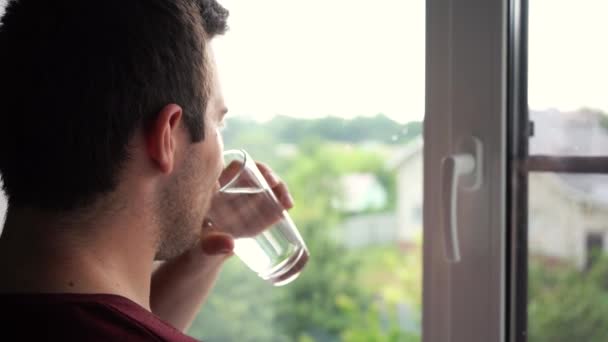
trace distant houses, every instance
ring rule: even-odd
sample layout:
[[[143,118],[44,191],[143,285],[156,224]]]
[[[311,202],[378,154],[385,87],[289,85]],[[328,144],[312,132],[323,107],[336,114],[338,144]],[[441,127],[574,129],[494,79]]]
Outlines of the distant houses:
[[[387,191],[382,185],[376,176],[372,173],[351,173],[344,176],[339,179],[340,185],[340,196],[334,200],[334,207],[339,210],[349,213],[357,213],[369,211],[375,211],[383,208],[387,205],[388,197]]]
[[[397,232],[398,240],[401,245],[406,245],[417,243],[422,234],[423,210],[423,137],[420,135],[407,144],[396,154],[394,158],[388,161],[388,167],[397,173],[397,205],[396,203]]]
[[[579,175],[544,173],[532,173],[529,179],[529,209],[528,242],[530,254],[548,260],[560,260],[575,264],[579,268],[584,268],[592,262],[594,248],[605,252],[608,246],[608,180],[608,176],[592,175]]]
[[[395,211],[378,213],[373,210],[386,206],[387,192],[373,174],[369,173],[365,174],[353,173],[342,178],[343,199],[344,203],[336,208],[350,214],[342,223],[338,233],[340,241],[350,248],[392,244],[404,247],[414,244],[420,243],[422,228],[422,137],[418,136],[404,147],[396,150],[393,158],[387,161],[387,168],[397,173],[397,188],[398,193]]]
[[[581,174],[531,173],[529,181],[529,249],[531,254],[547,258],[560,259],[574,264],[580,268],[586,267],[592,262],[594,249],[604,251],[608,250],[608,175]],[[589,110],[583,110],[575,112],[560,112],[556,110],[530,112],[535,128],[534,136],[530,141],[530,154],[578,156],[608,156],[608,118],[603,114]]]
[[[383,213],[361,214],[346,218],[342,223],[334,237],[346,247],[351,248],[357,248],[378,245],[385,245],[396,244],[399,239],[398,234],[398,222],[394,213]]]
[[[387,191],[373,173],[351,173],[340,178],[339,196],[333,200],[334,208],[346,214],[346,217],[335,234],[336,239],[341,242],[347,247],[352,248],[364,247],[372,245],[384,245],[392,243],[397,240],[396,229],[397,220],[393,212],[377,212],[387,206],[388,196]]]

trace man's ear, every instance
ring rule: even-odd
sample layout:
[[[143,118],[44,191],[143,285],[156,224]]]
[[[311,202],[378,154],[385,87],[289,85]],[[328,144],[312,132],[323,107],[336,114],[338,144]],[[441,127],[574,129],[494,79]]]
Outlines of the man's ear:
[[[146,144],[148,155],[156,164],[161,172],[168,174],[172,172],[174,165],[176,149],[176,143],[178,142],[179,126],[180,126],[183,112],[181,107],[175,104],[168,104],[159,112],[155,120],[151,122],[145,131]]]

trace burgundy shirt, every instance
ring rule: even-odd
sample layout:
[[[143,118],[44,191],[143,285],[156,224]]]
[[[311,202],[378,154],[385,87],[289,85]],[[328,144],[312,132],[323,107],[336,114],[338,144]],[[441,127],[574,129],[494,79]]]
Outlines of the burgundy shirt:
[[[102,294],[6,294],[0,296],[0,341],[10,337],[15,340],[26,341],[147,341],[193,342],[197,341],[182,333],[136,303],[128,299],[117,295]]]

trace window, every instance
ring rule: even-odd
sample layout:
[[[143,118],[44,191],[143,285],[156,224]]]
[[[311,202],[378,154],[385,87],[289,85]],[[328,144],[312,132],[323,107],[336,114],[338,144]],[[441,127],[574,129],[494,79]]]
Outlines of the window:
[[[608,62],[608,27],[604,23],[608,5],[603,0],[414,0],[410,1],[312,0],[298,2],[281,0],[223,0],[231,12],[231,32],[214,43],[224,90],[232,114],[224,133],[226,148],[245,148],[255,158],[271,165],[289,184],[297,205],[291,213],[311,251],[311,260],[298,280],[277,289],[257,278],[236,257],[227,264],[214,291],[189,333],[206,341],[421,341],[485,342],[604,341],[608,335],[608,261],[604,241],[608,233]]]
[[[193,336],[209,342],[230,341],[421,341],[422,324],[422,223],[413,213],[422,206],[422,121],[424,114],[425,1],[378,0],[373,2],[345,0],[332,1],[226,0],[224,4],[231,12],[229,33],[213,42],[220,75],[230,115],[223,133],[226,148],[244,148],[255,158],[272,166],[288,185],[295,199],[295,207],[290,213],[310,249],[311,259],[299,278],[285,287],[275,287],[261,280],[235,257],[226,265],[214,290],[190,331]]]
[[[504,341],[506,333],[505,297],[508,280],[505,269],[506,249],[506,230],[507,138],[507,85],[509,9],[506,1],[469,0],[457,1],[434,0],[427,2],[427,85],[425,126],[424,193],[424,256],[423,335],[425,341]]]
[[[589,270],[593,268],[604,250],[604,234],[598,233],[587,233],[586,240],[586,246],[585,250],[586,254],[586,258],[585,269]]]
[[[214,41],[218,65],[231,115],[224,135],[226,148],[244,148],[255,158],[269,164],[289,184],[296,205],[291,214],[311,252],[311,259],[298,280],[284,287],[275,288],[261,280],[235,257],[226,265],[214,291],[188,333],[209,342],[230,341],[420,341],[422,332],[422,224],[418,213],[422,205],[423,157],[422,130],[425,105],[425,1],[361,0],[314,0],[302,1],[266,0],[224,0],[231,13],[229,34]],[[5,212],[4,198],[0,195],[0,214]]]
[[[605,94],[606,88],[608,47],[602,42],[608,31],[600,19],[608,13],[608,7],[604,2],[589,0],[581,2],[530,0],[522,2],[523,24],[522,65],[528,66],[521,69],[520,91],[522,107],[516,110],[519,121],[519,140],[514,152],[517,178],[513,188],[514,210],[513,221],[516,292],[514,337],[516,341],[604,341],[608,335],[608,307],[604,304],[608,291],[605,285],[607,259],[604,250],[605,225],[608,218],[608,203],[605,199],[608,182],[608,143],[608,98]],[[525,129],[528,121],[532,123],[534,129]],[[525,45],[526,32],[528,41]]]

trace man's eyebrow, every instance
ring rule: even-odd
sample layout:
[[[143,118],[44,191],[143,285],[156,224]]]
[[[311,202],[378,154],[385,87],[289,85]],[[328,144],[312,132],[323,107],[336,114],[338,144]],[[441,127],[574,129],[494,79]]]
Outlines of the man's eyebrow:
[[[227,107],[223,107],[220,112],[220,118],[224,118],[228,112],[229,111]]]

